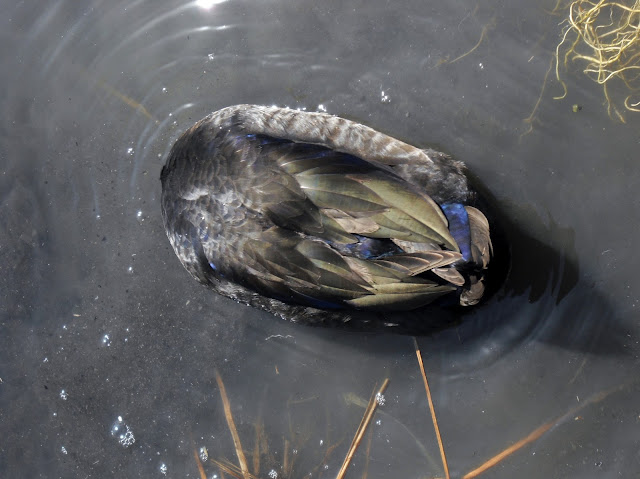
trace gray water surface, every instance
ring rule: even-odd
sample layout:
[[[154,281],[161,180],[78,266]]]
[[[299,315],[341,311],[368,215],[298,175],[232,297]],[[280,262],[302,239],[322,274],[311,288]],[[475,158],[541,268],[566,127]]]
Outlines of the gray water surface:
[[[640,212],[639,116],[627,115],[626,125],[607,116],[601,89],[574,66],[564,74],[569,90],[566,100],[552,100],[563,91],[552,75],[542,91],[553,50],[560,39],[562,17],[549,14],[556,2],[283,1],[175,2],[112,1],[3,2],[1,20],[0,227],[0,477],[201,477],[194,453],[207,449],[206,478],[222,477],[214,459],[238,465],[215,374],[221,374],[251,471],[261,478],[335,477],[374,389],[389,377],[389,386],[346,477],[393,478],[445,477],[412,336],[312,328],[288,323],[213,294],[193,281],[179,264],[164,233],[160,213],[160,170],[171,145],[186,128],[213,110],[242,102],[319,110],[354,119],[416,145],[437,147],[464,161],[493,196],[513,245],[513,268],[505,286],[488,303],[463,316],[459,325],[419,339],[451,477],[461,477],[536,430],[543,432],[478,478],[573,478],[634,477],[640,472],[640,393],[637,380],[640,329],[638,325]],[[533,124],[525,121],[543,92]]]

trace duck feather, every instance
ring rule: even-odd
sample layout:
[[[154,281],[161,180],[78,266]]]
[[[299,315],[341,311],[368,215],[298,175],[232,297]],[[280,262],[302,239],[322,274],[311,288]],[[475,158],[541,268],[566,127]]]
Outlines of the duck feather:
[[[469,265],[449,229],[449,222],[439,202],[446,201],[466,202],[470,195],[460,162],[424,151],[362,125],[330,115],[270,107],[241,105],[217,111],[190,128],[174,145],[161,175],[163,217],[168,237],[186,269],[201,282],[229,297],[285,315],[295,304],[314,309],[349,308],[383,310],[402,310],[418,308],[445,294],[461,289],[461,303],[473,304],[479,297],[477,284],[483,275],[467,276],[456,265]],[[482,269],[486,268],[492,253],[488,222],[481,211],[467,205],[473,261]],[[463,301],[466,284],[472,285]],[[449,187],[441,189],[444,179]]]

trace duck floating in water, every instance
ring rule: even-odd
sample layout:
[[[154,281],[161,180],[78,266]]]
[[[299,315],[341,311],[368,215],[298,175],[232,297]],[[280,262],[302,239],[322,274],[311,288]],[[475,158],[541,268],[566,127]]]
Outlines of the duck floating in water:
[[[353,311],[404,311],[417,309],[447,294],[463,307],[477,304],[483,297],[485,276],[493,253],[489,222],[476,205],[476,194],[468,185],[464,164],[436,151],[420,149],[355,122],[327,114],[272,107],[236,105],[215,112],[195,124],[176,141],[161,172],[162,192],[162,212],[166,233],[180,261],[195,279],[223,295],[294,321],[313,322],[337,315],[347,321]]]

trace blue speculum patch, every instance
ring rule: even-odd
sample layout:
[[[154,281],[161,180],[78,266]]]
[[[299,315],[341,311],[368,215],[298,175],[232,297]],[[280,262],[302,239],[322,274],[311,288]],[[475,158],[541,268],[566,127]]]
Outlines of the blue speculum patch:
[[[470,262],[471,258],[471,246],[469,220],[467,212],[463,205],[459,203],[449,203],[441,205],[441,208],[449,222],[449,231],[456,241],[465,260]]]

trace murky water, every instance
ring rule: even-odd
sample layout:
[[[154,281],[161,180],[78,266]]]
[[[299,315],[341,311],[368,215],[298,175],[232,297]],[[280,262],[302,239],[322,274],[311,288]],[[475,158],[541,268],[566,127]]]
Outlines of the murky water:
[[[293,325],[210,293],[190,278],[172,252],[161,223],[159,172],[169,148],[181,132],[209,112],[236,103],[272,104],[320,110],[351,118],[414,144],[435,146],[463,160],[492,193],[513,246],[513,265],[507,284],[489,302],[465,315],[457,326],[418,338],[451,476],[461,477],[527,436],[532,440],[477,477],[631,477],[640,470],[638,359],[638,232],[640,172],[638,116],[628,115],[626,125],[608,118],[601,88],[575,69],[566,73],[569,97],[554,102],[562,87],[550,76],[532,125],[524,121],[536,106],[560,31],[561,17],[549,15],[556,2],[324,2],[229,2],[5,2],[0,29],[3,64],[0,133],[0,477],[199,477],[197,453],[207,478],[222,477],[215,459],[239,466],[215,374],[220,373],[251,472],[260,477],[335,477],[372,394],[387,377],[390,383],[350,467],[348,477],[445,477],[412,337],[400,334],[342,331]]]

